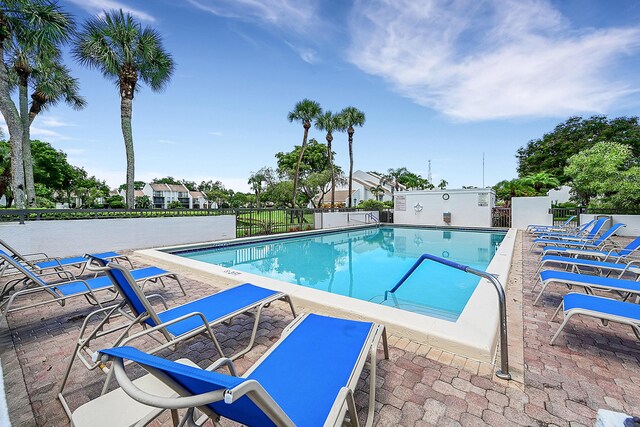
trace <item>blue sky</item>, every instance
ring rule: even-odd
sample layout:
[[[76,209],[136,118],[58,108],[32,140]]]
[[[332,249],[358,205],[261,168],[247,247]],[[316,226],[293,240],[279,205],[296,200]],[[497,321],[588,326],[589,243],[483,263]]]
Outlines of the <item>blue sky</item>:
[[[288,123],[286,116],[296,102],[306,97],[318,101],[325,110],[338,111],[351,104],[365,112],[367,122],[354,136],[355,169],[384,171],[403,166],[426,177],[429,159],[435,184],[444,178],[452,189],[465,185],[482,186],[482,153],[485,157],[485,186],[516,177],[515,151],[531,139],[538,138],[571,115],[607,114],[611,117],[637,115],[640,60],[640,3],[633,0],[564,0],[560,1],[504,0],[180,0],[62,0],[58,3],[81,23],[105,9],[123,8],[160,32],[176,63],[176,72],[164,93],[156,93],[142,86],[134,99],[133,123],[137,179],[146,181],[167,175],[197,181],[214,179],[237,191],[248,191],[247,176],[264,166],[275,166],[275,152],[289,151],[302,140],[302,125]],[[32,136],[49,142],[68,153],[71,161],[114,186],[124,183],[125,157],[119,119],[119,97],[115,86],[96,71],[83,68],[67,59],[89,104],[80,112],[59,105],[34,121]],[[336,134],[334,141],[337,163],[348,171],[347,134]],[[324,142],[324,134],[312,129],[310,136]]]

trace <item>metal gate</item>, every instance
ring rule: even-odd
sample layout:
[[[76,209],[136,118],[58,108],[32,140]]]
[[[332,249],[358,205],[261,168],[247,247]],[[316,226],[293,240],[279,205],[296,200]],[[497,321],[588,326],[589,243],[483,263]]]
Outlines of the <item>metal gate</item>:
[[[492,210],[492,227],[511,228],[511,207],[494,207]]]

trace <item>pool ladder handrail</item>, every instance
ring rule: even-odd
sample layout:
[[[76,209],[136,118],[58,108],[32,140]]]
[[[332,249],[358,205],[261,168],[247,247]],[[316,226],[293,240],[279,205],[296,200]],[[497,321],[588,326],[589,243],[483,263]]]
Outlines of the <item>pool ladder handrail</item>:
[[[506,309],[506,299],[504,289],[501,284],[495,276],[482,270],[480,270],[439,257],[426,253],[420,257],[408,271],[392,289],[385,292],[384,300],[386,300],[389,293],[394,293],[421,264],[424,260],[429,260],[481,277],[490,281],[495,288],[498,295],[499,303],[500,329],[501,368],[496,371],[496,376],[501,379],[507,380],[511,380],[512,377],[509,371],[508,352],[507,326]]]

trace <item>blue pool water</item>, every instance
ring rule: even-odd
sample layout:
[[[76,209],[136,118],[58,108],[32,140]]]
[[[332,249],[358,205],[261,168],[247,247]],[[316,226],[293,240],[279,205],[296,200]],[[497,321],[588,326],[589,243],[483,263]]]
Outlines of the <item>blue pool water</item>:
[[[273,240],[265,242],[235,245],[207,250],[181,251],[176,255],[320,290],[373,302],[453,321],[457,320],[479,281],[478,277],[426,260],[399,289],[384,300],[385,291],[392,288],[422,254],[428,253],[479,269],[486,269],[505,233],[439,230],[402,227],[380,227]]]

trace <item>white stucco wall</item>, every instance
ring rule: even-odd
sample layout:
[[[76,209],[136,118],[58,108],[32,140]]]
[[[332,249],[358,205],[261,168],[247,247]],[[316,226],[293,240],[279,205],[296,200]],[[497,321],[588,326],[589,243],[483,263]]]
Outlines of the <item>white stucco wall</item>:
[[[314,213],[315,229],[322,229],[339,227],[343,227],[351,225],[357,225],[370,224],[379,222],[379,212],[375,211],[369,212],[361,211],[363,212],[318,212]]]
[[[512,217],[512,228],[526,229],[529,224],[544,225],[553,225],[553,215],[548,212],[551,206],[551,197],[547,196],[539,197],[515,197],[511,199]]]
[[[559,203],[564,203],[569,201],[571,196],[570,192],[572,187],[566,186],[562,186],[557,190],[553,189],[549,190],[547,194],[550,198],[552,202]]]
[[[619,228],[615,235],[624,236],[630,236],[635,237],[640,236],[640,215],[612,215],[612,222],[605,225],[606,229],[614,224],[621,223],[626,224],[626,227]],[[580,223],[583,224],[593,219],[598,216],[603,216],[600,214],[596,215],[590,214],[580,214]]]
[[[126,250],[236,238],[236,221],[233,215],[224,216],[179,217],[171,218],[136,218],[124,219],[29,221],[23,225],[12,223],[0,225],[0,238],[22,253],[44,252],[51,256],[70,256],[116,250]]]
[[[454,189],[450,190],[437,190],[405,191],[396,193],[394,207],[394,223],[403,224],[412,224],[446,226],[446,225],[463,226],[492,227],[491,210],[495,203],[495,193],[490,189]],[[442,219],[445,212],[451,212],[451,222],[447,223]],[[406,199],[402,203],[402,197]],[[421,208],[415,208],[419,204]]]

